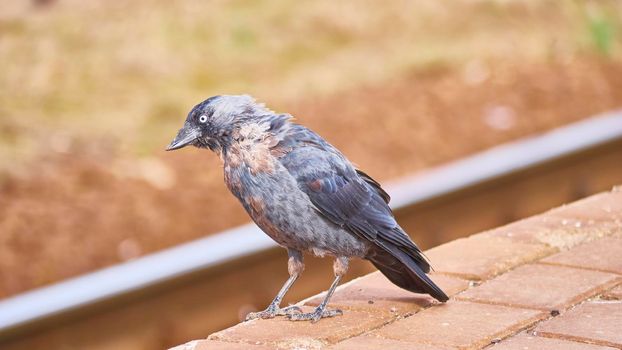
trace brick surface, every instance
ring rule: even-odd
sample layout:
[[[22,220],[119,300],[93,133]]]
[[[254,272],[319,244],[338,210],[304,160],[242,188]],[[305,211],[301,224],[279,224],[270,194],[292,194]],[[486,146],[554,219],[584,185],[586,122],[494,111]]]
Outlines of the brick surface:
[[[601,223],[605,225],[613,225],[617,221],[622,220],[622,192],[619,188],[611,191],[597,194],[574,202],[568,205],[564,205],[553,209],[544,214],[560,218],[565,218],[578,221],[579,222],[586,223],[590,221],[596,223]]]
[[[622,274],[622,238],[610,238],[608,237],[588,243],[576,247],[568,251],[565,251],[543,259],[542,262],[561,265],[593,269]]]
[[[430,305],[434,302],[433,298],[427,295],[421,294],[417,294],[404,290],[396,286],[379,272],[375,272],[361,278],[357,279],[337,290],[331,299],[329,306],[338,308],[347,309],[355,308],[364,309],[379,309],[400,315],[410,314]],[[430,274],[431,279],[441,287],[449,297],[469,287],[469,282],[465,280],[453,277],[435,274]],[[317,306],[323,299],[326,293],[323,293],[307,302],[306,305]]]
[[[619,285],[609,290],[604,293],[604,298],[607,299],[618,300],[622,300],[622,284]]]
[[[620,281],[620,276],[615,274],[567,267],[538,264],[529,264],[518,268],[476,287],[468,290],[455,297],[459,299],[546,310],[563,310],[591,296],[602,292],[612,287]]]
[[[307,322],[298,322],[290,321],[283,317],[266,320],[254,320],[242,323],[211,335],[207,338],[211,340],[219,340],[233,342],[247,342],[253,344],[265,344],[284,347],[292,347],[301,346],[314,347],[335,343],[339,341],[378,327],[395,318],[391,313],[376,309],[372,312],[361,310],[346,310],[342,316],[324,319],[314,324]],[[313,307],[304,307],[305,312],[313,311]]]
[[[439,246],[426,252],[436,270],[430,277],[453,298],[446,304],[435,303],[429,296],[411,293],[395,286],[378,272],[366,276],[339,287],[328,307],[344,309],[344,316],[322,320],[318,323],[292,322],[282,317],[270,320],[257,320],[246,322],[213,334],[207,340],[195,341],[173,349],[178,350],[229,349],[424,349],[537,349],[602,350],[614,348],[622,349],[622,258],[622,192],[618,190],[598,195],[513,224]],[[310,311],[324,298],[322,294],[304,301],[304,311]],[[559,310],[561,314],[551,319],[551,310]]]
[[[268,350],[272,349],[271,347],[262,345],[255,345],[244,343],[232,343],[219,341],[207,340],[194,340],[175,347],[168,350],[242,350],[246,349],[253,350]]]
[[[436,272],[448,274],[475,280],[485,280],[502,273],[516,266],[536,260],[555,252],[555,250],[543,244],[520,243],[506,238],[492,237],[482,234],[456,240],[431,249],[426,253],[432,262]]]
[[[582,243],[608,236],[615,236],[622,237],[622,191],[612,191],[595,195],[579,201],[552,210],[544,214],[525,219],[484,233],[486,235],[493,237],[509,238],[515,241],[525,243],[543,243],[559,249],[568,249]]]
[[[540,349],[547,350],[612,350],[616,348],[589,344],[559,339],[554,339],[529,335],[522,332],[520,335],[514,336],[504,340],[490,348],[490,350],[536,350]]]
[[[414,343],[465,348],[479,348],[489,344],[493,339],[505,337],[533,324],[548,314],[540,311],[514,308],[503,306],[465,302],[451,301],[445,304],[431,307],[412,316],[393,323],[373,332],[381,337]]]
[[[608,346],[618,347],[622,347],[622,301],[602,301],[598,302],[587,302],[557,317],[542,323],[536,327],[536,334],[544,336],[572,340]]]
[[[581,223],[573,220],[556,218],[549,216],[539,216],[517,222],[501,228],[489,231],[483,234],[493,237],[509,238],[516,242],[536,244],[545,244],[560,250],[566,250],[581,244],[604,237],[614,235],[622,226],[616,227],[602,223],[591,222]]]
[[[449,350],[455,348],[449,347],[419,344],[414,348],[412,343],[405,342],[391,339],[387,339],[372,335],[363,335],[348,339],[329,348],[331,350],[350,350],[354,349],[359,350],[414,350],[412,349],[421,350]]]

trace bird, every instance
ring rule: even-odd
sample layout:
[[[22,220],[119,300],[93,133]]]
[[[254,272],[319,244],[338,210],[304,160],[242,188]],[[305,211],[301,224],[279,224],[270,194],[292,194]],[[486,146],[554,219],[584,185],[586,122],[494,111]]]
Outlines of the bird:
[[[449,298],[427,275],[430,271],[430,263],[419,248],[398,224],[389,206],[390,197],[377,181],[355,166],[336,148],[312,130],[295,122],[290,114],[274,112],[248,95],[217,95],[204,100],[191,109],[182,127],[166,150],[175,150],[188,146],[212,150],[222,160],[225,184],[242,205],[256,225],[279,245],[287,250],[289,277],[274,299],[264,311],[248,313],[246,320],[284,316],[293,321],[307,321],[316,322],[323,318],[343,315],[340,309],[329,309],[327,305],[337,286],[347,271],[351,258],[367,259],[392,283],[410,292],[428,294],[442,303]],[[299,306],[280,307],[283,297],[304,271],[304,253],[334,258],[333,269],[335,277],[322,302],[311,312],[303,312]]]

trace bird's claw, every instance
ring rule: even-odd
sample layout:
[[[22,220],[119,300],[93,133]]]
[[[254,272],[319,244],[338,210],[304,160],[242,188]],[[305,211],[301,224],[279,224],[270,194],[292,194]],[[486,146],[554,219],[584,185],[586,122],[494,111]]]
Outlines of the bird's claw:
[[[279,308],[277,311],[277,315],[283,316],[287,316],[295,314],[299,314],[303,313],[301,308],[295,305],[290,305],[290,306],[283,308]]]
[[[260,318],[263,319],[268,319],[273,318],[277,316],[288,316],[298,313],[302,313],[302,309],[300,307],[293,305],[284,308],[280,308],[276,306],[271,305],[265,310],[257,312],[251,312],[246,316],[245,320],[247,321]]]
[[[333,317],[343,315],[342,311],[338,309],[328,310],[317,308],[312,312],[308,313],[299,313],[286,315],[289,320],[294,321],[311,321],[313,324],[323,318]]]

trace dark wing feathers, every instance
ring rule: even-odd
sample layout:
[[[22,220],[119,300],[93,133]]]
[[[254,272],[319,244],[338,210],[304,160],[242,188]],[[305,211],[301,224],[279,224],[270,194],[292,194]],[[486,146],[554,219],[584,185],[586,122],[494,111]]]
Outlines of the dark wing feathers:
[[[429,294],[438,300],[444,302],[448,300],[448,296],[425,274],[429,271],[429,264],[427,270],[423,269],[420,264],[413,264],[406,253],[394,246],[388,245],[382,245],[383,251],[369,259],[387,278],[397,285],[405,289],[415,292],[424,292]],[[386,251],[392,257],[396,259],[401,263],[386,258]]]
[[[283,141],[291,143],[292,151],[281,158],[281,162],[297,180],[300,188],[305,192],[320,213],[336,224],[345,228],[363,238],[380,246],[389,243],[394,245],[417,261],[425,271],[429,271],[429,266],[419,249],[406,234],[397,223],[388,205],[389,196],[376,181],[362,171],[354,169],[341,153],[310,130],[298,126],[293,131],[292,137]]]
[[[390,197],[388,193],[383,189],[379,183],[364,172],[360,169],[356,169],[356,173],[371,186],[373,187],[376,192],[380,195],[387,204],[390,202]]]
[[[301,126],[294,124],[287,135],[279,142],[279,146],[291,150],[278,159],[296,180],[300,189],[308,195],[316,210],[329,220],[361,238],[373,243],[367,257],[390,281],[407,290],[419,293],[427,293],[441,301],[446,301],[449,297],[425,275],[431,268],[419,249],[406,234],[397,223],[388,204],[390,197],[381,187],[379,183],[363,172],[355,169],[341,153],[316,134]]]

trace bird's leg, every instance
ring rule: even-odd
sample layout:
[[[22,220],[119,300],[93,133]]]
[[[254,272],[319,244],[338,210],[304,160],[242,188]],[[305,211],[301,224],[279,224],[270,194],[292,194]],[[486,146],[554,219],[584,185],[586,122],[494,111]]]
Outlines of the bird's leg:
[[[293,249],[288,249],[288,253],[289,257],[288,262],[288,271],[290,276],[274,299],[266,309],[262,311],[249,313],[246,317],[247,321],[252,319],[261,318],[267,319],[268,318],[273,318],[279,315],[290,315],[296,313],[300,313],[303,311],[297,306],[290,306],[283,308],[279,307],[283,298],[304,269],[303,257],[301,252]]]
[[[313,312],[307,313],[299,313],[286,315],[290,320],[297,321],[302,321],[309,320],[314,323],[318,321],[322,318],[338,316],[344,314],[340,309],[327,310],[326,307],[335,289],[339,283],[343,275],[347,272],[349,261],[347,257],[337,257],[334,263],[333,267],[335,275],[336,276],[327,293],[324,299]]]

